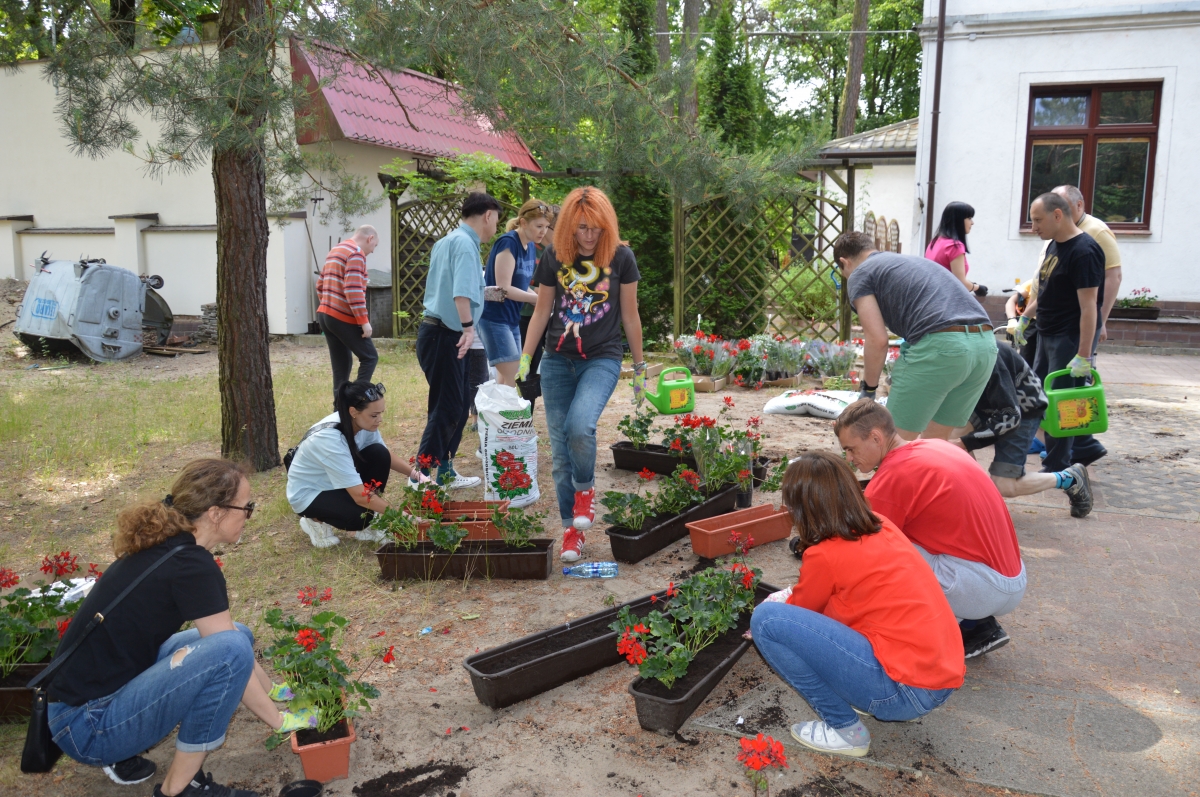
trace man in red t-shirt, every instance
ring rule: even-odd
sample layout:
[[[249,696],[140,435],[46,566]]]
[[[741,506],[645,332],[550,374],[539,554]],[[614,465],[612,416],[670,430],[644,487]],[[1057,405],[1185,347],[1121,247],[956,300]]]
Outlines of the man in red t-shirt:
[[[891,520],[913,543],[932,568],[960,624],[967,659],[1007,644],[1009,638],[994,617],[1014,611],[1026,590],[1026,575],[1015,530],[1007,506],[993,482],[965,451],[943,440],[923,439],[907,442],[899,436],[888,409],[870,399],[861,399],[845,408],[835,423],[835,433],[850,462],[861,472],[877,471],[864,492],[873,512]]]

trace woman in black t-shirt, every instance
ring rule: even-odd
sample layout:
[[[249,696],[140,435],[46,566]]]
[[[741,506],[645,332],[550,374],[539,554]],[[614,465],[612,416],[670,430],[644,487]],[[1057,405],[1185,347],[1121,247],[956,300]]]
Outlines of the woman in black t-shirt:
[[[533,282],[538,284],[538,299],[530,321],[517,376],[523,382],[541,338],[545,332],[545,351],[541,365],[541,386],[553,456],[553,474],[564,531],[560,560],[571,563],[581,558],[585,531],[594,523],[594,481],[597,422],[619,379],[623,354],[622,327],[634,360],[635,402],[639,400],[645,369],[636,291],[640,276],[632,250],[620,240],[619,225],[608,196],[593,186],[573,190],[564,201],[555,229],[553,246],[546,249],[536,267]]]
[[[83,633],[90,618],[101,612],[134,580],[173,549],[180,548],[136,586],[84,640],[54,675],[48,688],[50,732],[65,754],[84,764],[101,767],[118,784],[138,783],[154,775],[156,765],[138,755],[159,742],[178,726],[176,752],[164,782],[155,787],[154,796],[254,797],[254,792],[223,787],[200,769],[207,755],[224,744],[227,725],[240,702],[273,729],[285,731],[316,726],[313,712],[280,712],[272,701],[291,698],[290,689],[274,685],[255,661],[251,631],[231,619],[223,574],[210,551],[238,540],[254,508],[248,480],[237,464],[221,459],[202,459],[186,464],[164,501],[133,506],[120,513],[114,546],[117,559],[93,587],[59,644],[63,652]],[[190,620],[195,628],[179,633],[180,627]]]

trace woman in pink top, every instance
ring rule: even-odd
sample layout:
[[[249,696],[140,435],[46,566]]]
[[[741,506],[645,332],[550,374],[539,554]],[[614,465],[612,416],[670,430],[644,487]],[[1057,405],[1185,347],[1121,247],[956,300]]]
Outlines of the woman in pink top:
[[[966,288],[980,298],[987,296],[988,288],[966,278],[970,268],[965,257],[969,251],[967,244],[967,235],[973,226],[974,208],[966,203],[956,201],[948,204],[944,209],[939,226],[925,253],[925,258],[938,263],[952,272]]]

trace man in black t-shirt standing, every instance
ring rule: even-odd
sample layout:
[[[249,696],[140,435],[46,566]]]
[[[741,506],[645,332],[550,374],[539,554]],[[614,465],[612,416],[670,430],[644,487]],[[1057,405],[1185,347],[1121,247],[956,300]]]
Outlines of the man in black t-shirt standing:
[[[1038,341],[1033,371],[1044,381],[1048,373],[1066,368],[1071,370],[1070,378],[1056,380],[1055,387],[1083,385],[1083,379],[1091,374],[1090,357],[1096,342],[1104,285],[1105,255],[1099,244],[1075,225],[1069,204],[1059,194],[1047,193],[1036,198],[1030,209],[1033,231],[1049,243],[1038,272],[1036,318]],[[1043,472],[1063,472],[1074,462],[1087,466],[1108,453],[1092,435],[1057,438],[1046,436],[1047,452]],[[1018,326],[1018,343],[1029,322],[1023,317]]]

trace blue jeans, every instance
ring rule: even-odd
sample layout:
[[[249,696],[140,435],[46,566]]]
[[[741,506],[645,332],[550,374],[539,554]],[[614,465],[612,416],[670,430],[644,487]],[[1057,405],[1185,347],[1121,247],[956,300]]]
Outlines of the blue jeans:
[[[1064,470],[1074,462],[1093,461],[1103,454],[1104,446],[1092,435],[1085,435],[1069,437],[1053,437],[1047,433],[1045,440],[1047,455],[1043,461],[1042,472],[1058,472]],[[1037,351],[1033,368],[1037,376],[1045,383],[1046,376],[1051,372],[1065,368],[1074,356],[1078,354],[1079,344],[1079,334],[1077,330],[1073,334],[1055,335],[1039,334]],[[1083,386],[1086,381],[1082,378],[1073,378],[1068,375],[1056,379],[1053,385],[1045,384],[1045,389]]]
[[[227,727],[242,698],[254,666],[253,635],[246,626],[235,623],[237,630],[221,632],[202,638],[195,628],[171,636],[159,649],[157,662],[116,692],[76,707],[57,702],[48,705],[49,726],[53,739],[68,757],[87,765],[104,767],[134,756],[157,744],[178,725],[177,749],[182,752],[208,752],[224,744]],[[180,658],[180,650],[189,651]]]
[[[1025,415],[1017,427],[997,437],[994,443],[994,458],[989,468],[989,473],[995,477],[1019,479],[1024,476],[1026,459],[1030,452],[1032,441],[1036,439],[1036,435],[1044,416],[1044,411],[1040,411],[1033,415]]]
[[[477,324],[477,331],[483,341],[489,364],[494,366],[499,363],[514,362],[519,361],[522,351],[522,338],[519,324],[512,324],[481,318]]]
[[[897,683],[888,676],[877,659],[867,638],[853,629],[821,614],[785,603],[762,603],[754,610],[751,622],[752,636],[759,651],[768,664],[803,697],[823,720],[834,729],[848,728],[858,722],[855,706],[882,721],[907,721],[928,713],[946,701],[955,689],[930,690]]]
[[[594,486],[596,455],[596,431],[599,418],[615,388],[620,375],[621,361],[612,359],[576,360],[546,351],[541,364],[541,387],[552,448],[554,481],[563,526],[571,526],[574,516],[574,492],[591,490]]]

